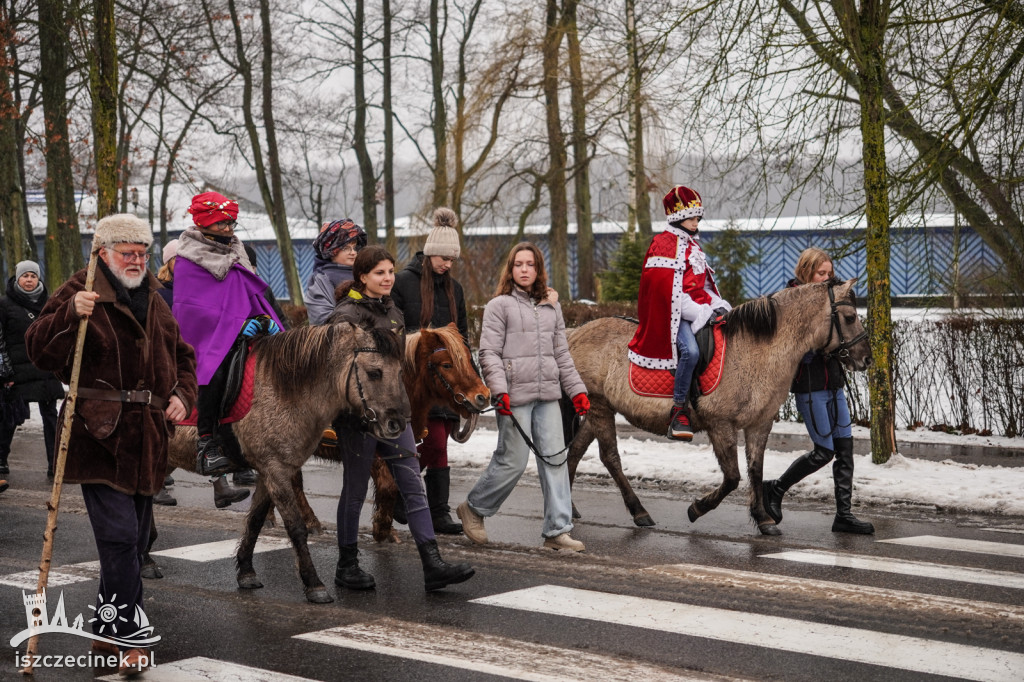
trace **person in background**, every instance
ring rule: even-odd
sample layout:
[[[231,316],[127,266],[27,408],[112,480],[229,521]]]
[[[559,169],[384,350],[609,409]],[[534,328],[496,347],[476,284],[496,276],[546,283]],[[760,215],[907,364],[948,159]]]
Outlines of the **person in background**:
[[[176,238],[167,242],[162,249],[162,265],[155,276],[162,286],[156,291],[167,304],[169,308],[173,307],[174,272],[179,242]],[[251,494],[249,490],[237,488],[230,485],[225,474],[209,478],[213,484],[215,507],[220,508],[226,508],[232,504],[246,499]],[[167,491],[167,486],[173,485],[172,471],[168,471],[162,489],[154,498],[153,503],[166,506],[173,506],[177,504],[177,500]]]
[[[870,522],[859,520],[852,513],[852,499],[854,464],[853,455],[852,421],[845,392],[845,376],[839,359],[814,350],[805,355],[792,382],[791,391],[815,448],[797,458],[777,480],[763,480],[763,506],[776,523],[780,523],[783,517],[781,505],[785,493],[794,485],[834,460],[833,473],[836,508],[832,531],[857,534],[874,534],[874,527]],[[788,283],[789,287],[831,281],[835,276],[831,259],[825,251],[812,247],[802,251],[795,269],[795,277]]]
[[[424,247],[397,276],[392,296],[396,305],[403,313],[408,334],[421,328],[442,327],[450,323],[455,323],[467,346],[469,342],[466,302],[461,284],[452,277],[451,269],[461,254],[456,215],[450,208],[440,207],[434,213],[434,227],[427,237]],[[450,472],[447,449],[448,439],[459,423],[459,415],[448,409],[437,407],[430,410],[427,435],[418,447],[421,469],[425,470],[424,478],[428,503],[435,532],[442,534],[461,534],[462,525],[453,521],[450,515]],[[396,520],[405,523],[404,510],[396,509]]]
[[[388,465],[405,505],[409,526],[421,558],[426,591],[432,591],[467,580],[475,574],[469,563],[448,564],[441,558],[424,492],[410,423],[395,440],[379,440],[366,430],[350,428],[336,422],[339,449],[344,467],[342,488],[337,513],[339,556],[335,579],[336,586],[359,590],[375,588],[375,579],[359,566],[357,544],[360,513],[365,502],[374,456],[378,453]],[[353,264],[353,280],[340,289],[338,304],[326,323],[349,322],[365,330],[376,328],[393,331],[398,337],[400,348],[405,345],[403,316],[390,297],[394,281],[394,259],[383,246],[373,245],[360,250]]]
[[[688,412],[690,384],[700,356],[695,336],[715,315],[724,315],[732,306],[720,296],[699,241],[698,226],[704,212],[700,195],[688,187],[676,186],[662,199],[668,225],[664,231],[654,236],[645,256],[638,297],[639,326],[628,346],[630,362],[641,367],[672,370],[674,374],[673,406],[669,416],[668,437],[689,442],[693,437]]]
[[[344,282],[352,280],[352,267],[358,251],[367,245],[367,236],[362,227],[347,219],[342,219],[326,223],[313,244],[317,259],[304,295],[309,324],[320,325],[331,315],[335,306],[335,289]]]
[[[26,350],[25,333],[48,301],[48,293],[40,277],[40,267],[36,262],[25,260],[16,264],[15,274],[8,279],[5,297],[0,300],[0,384],[11,399],[37,404],[42,419],[48,478],[54,478],[54,457],[57,416],[56,401],[64,397],[64,387],[52,372],[38,369],[30,360]],[[8,459],[16,426],[0,419],[0,475],[10,473]]]
[[[189,210],[195,224],[180,235],[176,261],[173,314],[181,327],[182,337],[196,349],[199,390],[197,402],[198,420],[197,471],[205,476],[224,473],[237,465],[232,462],[218,433],[221,407],[230,363],[230,351],[238,337],[280,332],[281,322],[266,296],[268,285],[255,274],[241,242],[234,234],[239,204],[216,192],[205,192],[194,196]]]
[[[29,361],[66,382],[70,381],[81,319],[88,319],[84,342],[74,419],[71,423],[64,472],[64,483],[79,484],[99,555],[99,585],[96,612],[110,603],[126,606],[123,613],[129,620],[144,611],[140,558],[148,543],[152,514],[152,497],[160,488],[165,477],[168,441],[175,424],[186,417],[196,398],[195,359],[193,348],[183,339],[173,315],[156,292],[160,285],[146,267],[153,236],[149,224],[133,215],[120,214],[103,217],[96,226],[92,249],[99,253],[93,291],[85,291],[87,271],[82,268],[54,293],[24,336]],[[120,675],[136,675],[153,662],[147,651],[135,648],[121,649]],[[93,639],[92,651],[103,656],[118,654],[118,646]],[[104,619],[93,618],[92,628],[95,635],[109,635]]]
[[[516,421],[537,448],[535,455],[544,501],[543,546],[554,550],[585,551],[584,543],[572,538],[572,503],[563,428],[559,401],[563,391],[572,398],[577,414],[585,415],[590,407],[586,389],[569,353],[564,321],[556,292],[548,287],[543,255],[534,244],[525,241],[514,246],[507,258],[494,296],[484,309],[479,355],[483,378],[495,399],[499,435],[497,447],[486,469],[457,510],[466,536],[477,545],[489,542],[482,519],[496,514],[525,471],[531,451]]]

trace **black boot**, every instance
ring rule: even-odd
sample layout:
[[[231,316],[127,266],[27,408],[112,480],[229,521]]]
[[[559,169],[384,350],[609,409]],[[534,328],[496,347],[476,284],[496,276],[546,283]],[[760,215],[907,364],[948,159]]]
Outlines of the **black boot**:
[[[814,450],[803,455],[795,460],[784,473],[781,477],[775,480],[766,480],[762,482],[763,505],[766,512],[777,524],[781,522],[783,516],[781,506],[784,494],[794,485],[808,476],[814,473],[830,462],[836,453],[821,446],[816,445]]]
[[[837,510],[832,528],[832,532],[840,532],[858,534],[874,534],[874,528],[871,523],[857,519],[851,512],[854,465],[853,458],[853,438],[833,438],[836,451],[836,458],[833,465],[836,505]]]
[[[358,553],[357,544],[339,546],[339,557],[334,581],[337,586],[355,590],[367,590],[375,588],[375,581],[372,576],[361,569],[358,563]]]
[[[0,456],[0,474],[9,474],[10,472],[8,461],[8,456],[9,455],[5,454]]]
[[[475,571],[468,563],[447,564],[440,556],[436,540],[431,540],[417,545],[420,554],[424,572],[425,587],[426,591],[440,590],[448,585],[464,582],[474,575]]]
[[[225,453],[220,441],[215,435],[205,435],[199,437],[197,445],[197,460],[196,469],[199,474],[206,476],[219,475],[225,473],[232,467],[232,463]]]
[[[425,480],[426,495],[435,533],[457,535],[462,533],[462,524],[454,522],[450,515],[451,510],[449,505],[450,467],[438,468],[430,467],[426,469]]]
[[[214,495],[215,507],[219,509],[225,508],[234,503],[239,502],[249,497],[250,491],[245,488],[236,488],[230,485],[225,475],[221,475],[214,480]]]

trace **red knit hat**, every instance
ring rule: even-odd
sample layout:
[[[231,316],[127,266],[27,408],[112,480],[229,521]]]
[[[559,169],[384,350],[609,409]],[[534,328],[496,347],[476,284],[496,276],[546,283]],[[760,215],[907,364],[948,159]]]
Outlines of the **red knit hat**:
[[[205,228],[222,221],[236,221],[239,210],[238,203],[225,197],[217,192],[209,191],[194,196],[188,212],[192,214],[195,225],[201,228]]]
[[[696,191],[684,186],[676,186],[665,195],[663,201],[667,222],[671,224],[693,217],[702,217],[704,213],[701,197]]]

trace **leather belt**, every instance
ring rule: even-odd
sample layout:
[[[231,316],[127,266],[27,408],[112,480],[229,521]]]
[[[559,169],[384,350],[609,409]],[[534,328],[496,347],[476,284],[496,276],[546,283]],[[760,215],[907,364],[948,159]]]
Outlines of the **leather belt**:
[[[79,387],[78,396],[88,399],[134,403],[150,405],[158,409],[166,409],[167,401],[148,390],[121,391]]]

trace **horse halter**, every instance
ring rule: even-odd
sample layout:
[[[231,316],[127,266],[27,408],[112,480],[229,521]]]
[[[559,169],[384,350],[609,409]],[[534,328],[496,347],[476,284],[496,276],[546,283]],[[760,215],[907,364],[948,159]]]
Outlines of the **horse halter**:
[[[468,412],[480,414],[482,411],[475,408],[464,393],[457,391],[441,373],[438,365],[431,360],[428,360],[427,365],[428,368],[444,387],[448,390],[455,402],[463,406]],[[448,350],[444,347],[440,347],[433,350],[430,355]]]
[[[855,303],[844,301],[836,301],[834,295],[834,285],[830,282],[828,286],[828,293],[831,307],[829,334],[828,338],[822,349],[823,352],[831,343],[834,330],[840,342],[839,346],[829,354],[845,360],[849,355],[849,349],[867,337],[868,335],[867,330],[863,331],[855,337],[849,340],[845,340],[839,318],[838,308],[844,306],[856,308]]]
[[[355,377],[356,384],[359,397],[362,404],[362,414],[360,418],[361,423],[364,428],[379,422],[376,412],[368,405],[365,395],[362,383],[357,370],[357,357],[360,352],[375,353],[382,353],[378,348],[370,347],[359,347],[354,349],[353,354],[353,358],[346,381],[346,386],[349,385],[353,376]]]

